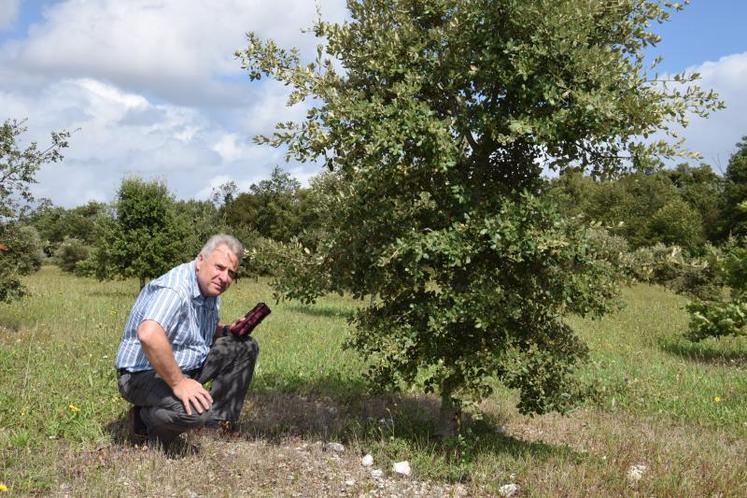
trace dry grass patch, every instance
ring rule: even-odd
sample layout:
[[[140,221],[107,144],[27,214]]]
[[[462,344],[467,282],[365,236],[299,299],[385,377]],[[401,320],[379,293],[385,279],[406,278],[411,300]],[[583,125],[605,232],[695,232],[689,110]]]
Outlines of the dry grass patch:
[[[358,497],[423,496],[464,496],[468,493],[463,485],[457,484],[424,482],[414,479],[393,477],[373,478],[369,469],[361,465],[361,455],[352,447],[340,453],[327,449],[323,442],[297,437],[284,438],[271,442],[246,436],[226,438],[196,433],[188,437],[187,442],[198,449],[194,454],[187,453],[179,457],[170,457],[157,449],[145,447],[118,446],[68,454],[63,473],[68,478],[51,492],[52,496],[192,497],[201,496],[266,496],[270,497],[313,496],[354,496]]]
[[[747,484],[743,478],[747,473],[747,443],[740,437],[728,432],[667,423],[653,418],[637,417],[618,413],[614,415],[586,408],[566,417],[554,414],[531,418],[515,417],[505,427],[507,436],[529,443],[541,443],[555,448],[568,447],[571,458],[555,458],[543,461],[535,459],[517,470],[518,481],[528,495],[581,497],[596,496],[683,496],[738,497],[747,496]],[[639,481],[630,480],[627,474],[634,465],[646,466]]]

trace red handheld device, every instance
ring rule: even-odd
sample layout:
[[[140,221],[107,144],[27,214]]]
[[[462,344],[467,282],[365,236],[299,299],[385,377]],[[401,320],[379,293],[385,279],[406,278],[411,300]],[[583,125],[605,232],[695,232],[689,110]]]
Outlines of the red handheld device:
[[[250,311],[245,314],[245,316],[229,328],[229,331],[233,334],[239,337],[249,335],[253,330],[265,317],[271,313],[270,308],[264,303],[257,303]]]

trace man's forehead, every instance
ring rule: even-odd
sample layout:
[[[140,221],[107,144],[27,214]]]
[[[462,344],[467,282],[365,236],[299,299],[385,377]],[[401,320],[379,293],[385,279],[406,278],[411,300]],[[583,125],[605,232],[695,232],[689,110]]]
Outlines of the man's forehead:
[[[214,260],[219,261],[224,260],[224,262],[229,263],[235,266],[237,265],[238,259],[236,255],[231,251],[227,245],[223,244],[215,248],[210,254],[210,258]]]

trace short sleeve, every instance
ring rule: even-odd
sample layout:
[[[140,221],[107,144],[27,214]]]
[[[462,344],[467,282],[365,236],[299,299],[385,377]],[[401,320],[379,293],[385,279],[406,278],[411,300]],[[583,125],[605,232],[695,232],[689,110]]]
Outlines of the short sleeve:
[[[167,336],[171,337],[176,333],[182,308],[182,300],[177,292],[169,288],[159,288],[152,294],[150,299],[144,310],[142,321],[148,320],[152,320],[158,323],[164,330]]]

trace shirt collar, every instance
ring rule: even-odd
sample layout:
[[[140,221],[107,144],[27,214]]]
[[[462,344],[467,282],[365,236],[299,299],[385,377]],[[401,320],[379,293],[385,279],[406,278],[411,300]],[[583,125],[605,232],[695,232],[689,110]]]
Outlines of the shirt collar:
[[[196,305],[200,306],[204,304],[206,298],[201,294],[198,283],[197,279],[196,268],[196,264],[194,260],[189,264],[190,286],[192,300]]]

